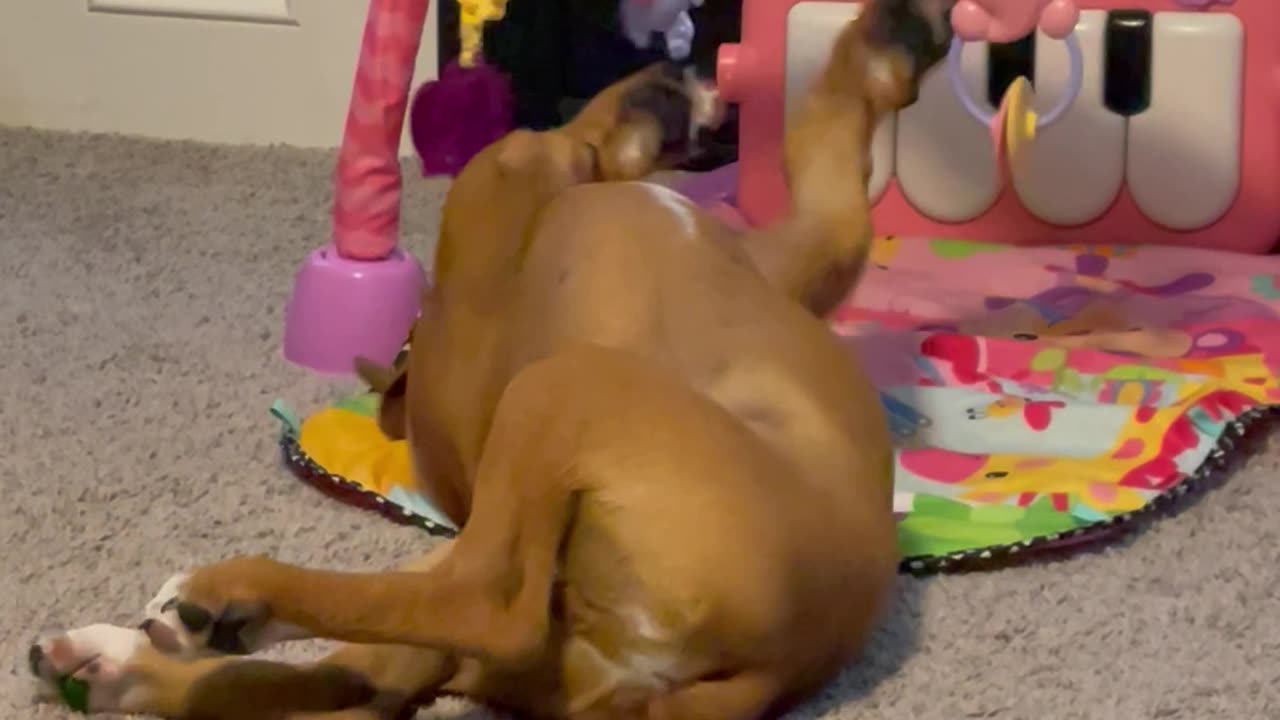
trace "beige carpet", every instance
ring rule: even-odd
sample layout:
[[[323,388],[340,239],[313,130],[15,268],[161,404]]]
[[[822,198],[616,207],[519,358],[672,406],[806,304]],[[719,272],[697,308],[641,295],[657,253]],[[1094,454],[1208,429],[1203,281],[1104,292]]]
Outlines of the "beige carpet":
[[[101,621],[132,623],[144,603],[172,572],[231,554],[267,552],[289,561],[352,569],[383,567],[430,544],[426,536],[321,497],[280,469],[268,406],[277,396],[305,410],[331,397],[337,388],[288,366],[278,358],[282,306],[297,262],[326,236],[332,154],[284,149],[248,149],[0,130],[0,482],[6,502],[0,521],[0,719],[69,718],[62,709],[34,706],[24,660],[29,642],[41,632]],[[1280,453],[1261,456],[1223,488],[1121,548],[1052,565],[962,577],[902,581],[900,605],[862,668],[855,668],[799,716],[877,720],[1280,719],[1280,486],[1275,479]],[[412,250],[427,257],[442,185],[413,180],[406,198],[405,234]],[[468,713],[455,705],[424,712],[424,718]],[[318,649],[305,645],[286,654],[301,657]]]

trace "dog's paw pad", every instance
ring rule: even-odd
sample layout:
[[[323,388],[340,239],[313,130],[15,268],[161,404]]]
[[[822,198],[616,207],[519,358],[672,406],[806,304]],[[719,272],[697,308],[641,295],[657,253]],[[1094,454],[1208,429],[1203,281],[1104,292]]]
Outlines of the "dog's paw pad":
[[[237,584],[206,568],[195,572],[175,575],[167,580],[156,595],[146,606],[142,629],[156,648],[166,653],[190,657],[212,654],[248,654],[278,642],[306,638],[308,634],[293,626],[273,621],[266,602],[250,599],[242,593],[228,595],[223,592],[224,588]],[[246,561],[229,561],[221,566],[224,571],[238,562],[257,562],[253,559]]]

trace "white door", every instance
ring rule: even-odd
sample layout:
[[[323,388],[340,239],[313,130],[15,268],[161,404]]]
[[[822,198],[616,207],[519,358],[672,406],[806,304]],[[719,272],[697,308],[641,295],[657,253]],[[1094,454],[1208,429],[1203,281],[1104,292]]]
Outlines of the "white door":
[[[244,144],[280,143],[308,147],[332,147],[340,144],[367,5],[366,0],[0,0],[0,125],[132,134],[161,138]],[[413,86],[436,74],[435,0],[431,1]]]

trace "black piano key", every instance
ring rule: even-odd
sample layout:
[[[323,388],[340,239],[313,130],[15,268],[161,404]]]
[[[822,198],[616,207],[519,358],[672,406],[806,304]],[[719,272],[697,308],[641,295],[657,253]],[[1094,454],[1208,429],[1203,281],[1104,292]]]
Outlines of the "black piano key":
[[[1036,33],[1034,32],[1012,43],[991,43],[988,49],[988,73],[987,94],[989,103],[994,107],[999,107],[1007,90],[1018,77],[1026,77],[1034,87],[1035,73]]]
[[[1105,41],[1104,105],[1111,111],[1122,116],[1134,116],[1146,110],[1150,106],[1153,17],[1149,10],[1118,10],[1108,12]]]

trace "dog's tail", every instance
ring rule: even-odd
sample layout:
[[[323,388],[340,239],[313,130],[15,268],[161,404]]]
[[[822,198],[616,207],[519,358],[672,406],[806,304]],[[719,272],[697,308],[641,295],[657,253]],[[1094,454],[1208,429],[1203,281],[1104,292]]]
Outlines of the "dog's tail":
[[[785,166],[791,201],[791,216],[776,226],[749,233],[743,241],[759,268],[775,286],[816,313],[824,316],[840,303],[858,280],[869,253],[873,234],[868,186],[871,170],[871,141],[881,117],[914,102],[922,74],[944,56],[951,37],[943,0],[873,0],[865,4],[862,14],[840,33],[827,65],[796,112],[789,117],[784,140]]]

